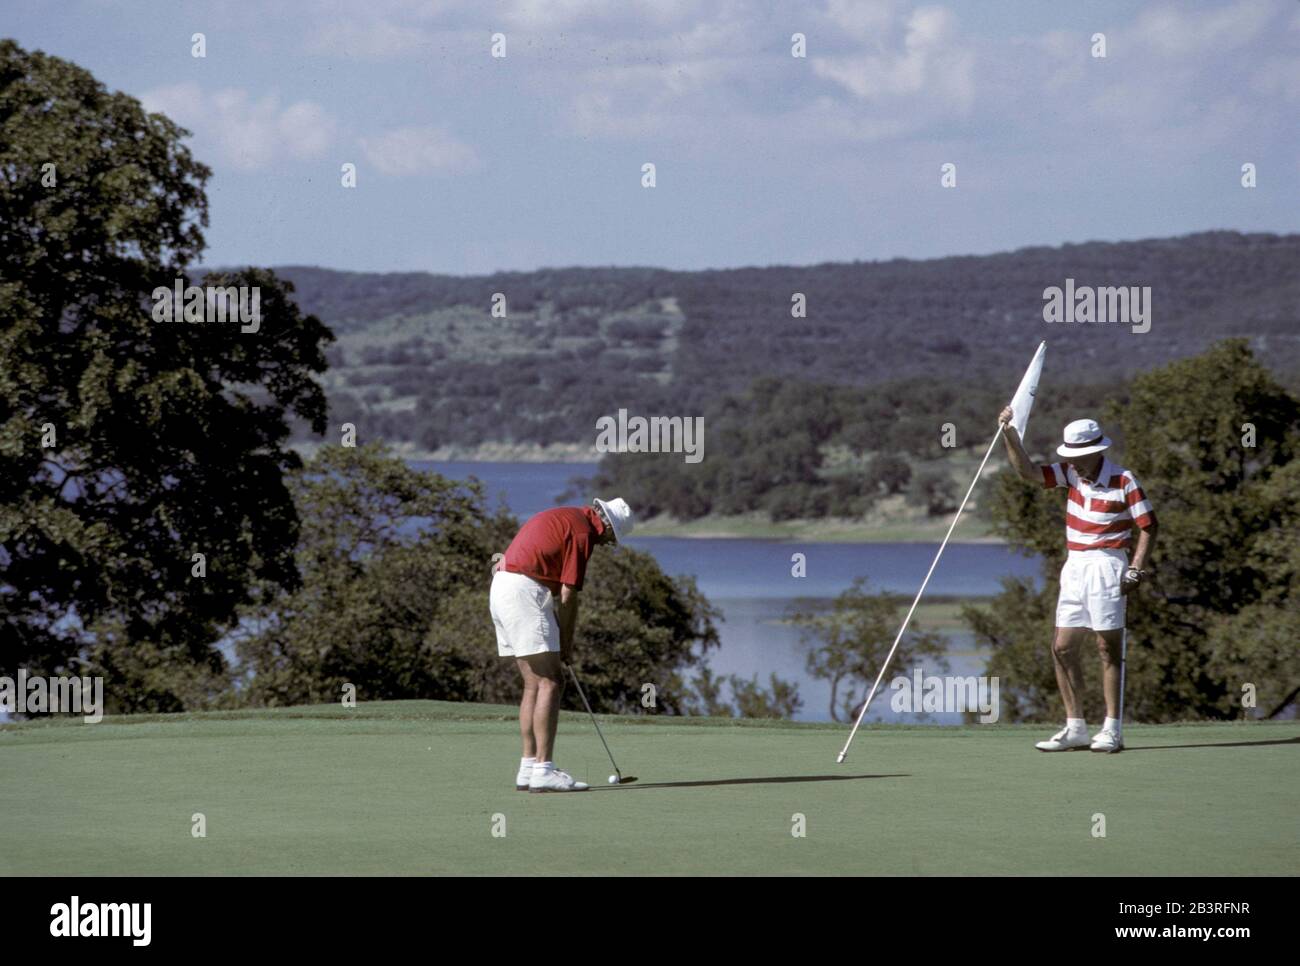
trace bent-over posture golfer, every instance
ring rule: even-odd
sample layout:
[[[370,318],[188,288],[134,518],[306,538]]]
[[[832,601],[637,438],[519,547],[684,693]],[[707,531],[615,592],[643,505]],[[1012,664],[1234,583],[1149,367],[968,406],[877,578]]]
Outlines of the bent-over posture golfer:
[[[595,546],[614,543],[630,534],[633,524],[632,512],[624,499],[595,500],[592,507],[559,507],[536,514],[523,525],[494,569],[489,602],[501,657],[514,657],[524,683],[519,718],[523,749],[515,789],[533,792],[585,791],[588,786],[555,767],[552,759],[564,682],[562,664],[570,661],[578,604],[588,562]]]
[[[1067,717],[1066,726],[1049,739],[1035,744],[1042,751],[1064,751],[1088,747],[1097,752],[1122,751],[1121,650],[1125,623],[1126,595],[1146,577],[1145,565],[1154,544],[1157,528],[1154,510],[1133,473],[1111,461],[1104,453],[1111,445],[1094,419],[1077,419],[1064,427],[1064,442],[1057,451],[1064,461],[1036,466],[1026,452],[1015,428],[1009,424],[1014,414],[1009,406],[999,415],[1009,459],[1021,477],[1049,488],[1069,487],[1066,518],[1067,559],[1062,569],[1052,651],[1056,675]],[[1094,635],[1101,657],[1107,716],[1100,732],[1090,739],[1080,700],[1083,671],[1080,649]],[[1134,526],[1140,531],[1131,564],[1126,556]]]

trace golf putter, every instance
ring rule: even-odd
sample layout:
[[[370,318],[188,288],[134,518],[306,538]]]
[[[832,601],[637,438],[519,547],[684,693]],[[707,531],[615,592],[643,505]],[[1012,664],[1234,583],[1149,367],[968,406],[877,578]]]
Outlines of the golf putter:
[[[599,737],[605,749],[613,767],[617,780],[616,784],[629,784],[638,780],[633,776],[623,776],[616,763],[597,721],[574,670],[569,664],[565,663],[564,667],[568,670]]]
[[[1118,711],[1118,718],[1122,736],[1122,730],[1124,718],[1124,709],[1126,678],[1127,626],[1122,631],[1121,644],[1120,689]],[[1119,750],[1123,751],[1123,740],[1121,736]]]

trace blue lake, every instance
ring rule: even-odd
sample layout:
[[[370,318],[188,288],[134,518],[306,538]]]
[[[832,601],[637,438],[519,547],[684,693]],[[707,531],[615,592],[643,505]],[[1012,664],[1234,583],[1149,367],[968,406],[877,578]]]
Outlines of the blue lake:
[[[719,675],[757,676],[765,684],[771,672],[797,684],[803,703],[799,720],[829,720],[829,683],[812,678],[805,669],[806,649],[797,630],[781,620],[798,599],[830,599],[848,587],[857,576],[867,576],[870,588],[914,596],[938,547],[935,543],[823,543],[773,540],[642,537],[632,536],[627,544],[652,554],[668,574],[690,574],[723,617],[718,627],[722,645],[708,654],[710,667]],[[571,481],[595,474],[594,464],[538,464],[447,462],[412,462],[414,466],[458,479],[474,476],[484,482],[491,504],[504,503],[521,519],[560,503],[585,502],[591,495]],[[1002,577],[1039,577],[1039,562],[996,544],[949,544],[927,590],[927,595],[988,596],[999,592]],[[976,651],[970,633],[952,632],[950,639],[950,674],[980,674],[984,669],[984,655]],[[885,692],[873,702],[868,720],[896,720]],[[800,552],[806,559],[806,577],[792,577],[792,555]],[[959,723],[959,714],[931,714],[933,723]],[[888,678],[910,673],[910,668],[891,668]],[[572,488],[574,494],[565,502],[558,497]],[[598,494],[610,499],[619,494]]]

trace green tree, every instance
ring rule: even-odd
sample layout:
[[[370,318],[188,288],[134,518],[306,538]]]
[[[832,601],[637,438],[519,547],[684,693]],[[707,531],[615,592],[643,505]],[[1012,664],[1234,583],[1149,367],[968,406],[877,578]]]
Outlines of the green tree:
[[[873,457],[867,469],[867,479],[872,488],[880,490],[889,495],[901,493],[911,480],[912,476],[911,466],[902,458],[890,452]]]
[[[806,661],[809,673],[817,678],[828,680],[831,686],[829,709],[833,721],[853,717],[855,706],[866,697],[865,691],[875,679],[884,663],[905,613],[906,601],[901,596],[887,593],[868,594],[866,577],[859,577],[835,599],[829,611],[811,602],[802,602],[790,611],[787,618],[801,629],[803,642],[811,647]],[[914,619],[899,644],[892,666],[896,672],[930,660],[932,668],[947,670],[946,642],[940,634],[924,631]]]
[[[106,697],[110,710],[170,710],[215,697],[225,687],[223,663],[213,646],[256,584],[293,586],[297,519],[282,476],[300,462],[286,446],[291,417],[324,431],[325,400],[316,376],[326,368],[321,346],[332,337],[320,322],[297,311],[288,286],[266,271],[247,269],[207,281],[260,288],[260,329],[242,333],[239,324],[155,322],[155,288],[170,289],[200,257],[208,214],[204,185],[210,173],[181,142],[187,132],[122,93],[110,93],[87,72],[70,63],[0,40],[0,572],[0,671],[104,673],[113,683]]]
[[[714,717],[749,718],[792,718],[804,706],[796,685],[779,677],[774,673],[769,676],[769,687],[765,688],[759,682],[756,674],[747,679],[735,674],[720,678],[706,665],[702,665],[690,685],[684,707],[685,714]],[[729,686],[731,693],[731,701],[723,697],[723,686]]]
[[[712,717],[734,717],[734,709],[722,698],[722,689],[727,680],[716,675],[707,664],[699,668],[688,689],[685,709],[687,714]]]
[[[517,530],[516,521],[503,511],[488,515],[480,485],[460,483],[413,469],[375,444],[359,448],[328,447],[289,482],[303,526],[297,556],[304,583],[295,592],[270,595],[248,612],[237,642],[243,699],[254,704],[279,705],[337,701],[345,685],[355,685],[361,700],[420,698],[501,703],[518,700],[521,685],[513,662],[499,658],[488,602],[493,555],[505,549]],[[589,563],[572,661],[594,710],[632,714],[642,710],[643,685],[655,685],[657,713],[684,713],[688,693],[680,675],[718,642],[711,610],[690,579],[668,578],[650,555],[620,546],[598,549]],[[566,692],[566,707],[581,710],[578,694]]]
[[[303,584],[292,592],[269,588],[257,605],[246,610],[237,642],[244,700],[257,706],[336,702],[346,684],[355,686],[360,700],[430,697],[472,701],[496,687],[489,662],[496,650],[486,603],[493,553],[508,542],[514,522],[505,514],[487,515],[480,487],[417,471],[373,444],[359,448],[328,446],[290,478],[290,489],[302,524],[296,556]]]
[[[692,695],[684,676],[688,670],[703,666],[709,650],[718,646],[717,611],[698,590],[693,577],[672,577],[664,573],[650,554],[624,546],[596,550],[589,564],[575,637],[573,665],[595,710],[619,713],[644,713],[642,701],[645,684],[655,685],[655,714],[690,714]],[[566,692],[565,705],[576,710],[582,707],[576,694]]]
[[[955,510],[958,504],[958,489],[949,472],[939,468],[928,468],[917,474],[911,495],[911,501],[925,507],[928,516],[936,516]]]
[[[731,675],[729,679],[737,716],[743,718],[792,718],[804,704],[798,695],[797,686],[772,673],[769,677],[769,687],[765,689],[758,683],[757,674],[747,680],[737,675]]]
[[[1300,592],[1295,495],[1299,474],[1294,465],[1300,445],[1300,401],[1278,384],[1256,360],[1243,340],[1226,340],[1202,354],[1135,377],[1126,398],[1113,398],[1103,416],[1127,440],[1120,461],[1134,471],[1153,503],[1160,526],[1151,582],[1129,600],[1126,712],[1139,721],[1240,717],[1243,683],[1256,685],[1262,713],[1276,713],[1293,700],[1300,681],[1294,634]],[[1001,473],[989,502],[995,530],[1016,546],[1044,555],[1044,587],[1036,592],[1030,581],[1010,580],[991,609],[968,609],[965,616],[979,638],[994,649],[988,672],[1000,676],[1008,718],[1042,720],[1060,717],[1050,647],[1060,565],[1064,559],[1064,490],[1049,493]],[[1103,710],[1093,662],[1085,662],[1094,679],[1085,693],[1085,713],[1095,717]]]

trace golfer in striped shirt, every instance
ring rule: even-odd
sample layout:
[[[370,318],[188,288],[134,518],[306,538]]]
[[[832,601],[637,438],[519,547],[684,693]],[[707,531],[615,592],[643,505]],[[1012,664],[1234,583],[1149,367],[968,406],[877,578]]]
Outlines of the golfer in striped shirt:
[[[1057,450],[1063,461],[1038,466],[1029,458],[1011,421],[1014,412],[1008,406],[1000,415],[1006,447],[1011,463],[1022,478],[1048,488],[1067,487],[1066,537],[1068,557],[1061,571],[1053,652],[1056,676],[1066,712],[1066,726],[1049,739],[1035,744],[1042,751],[1065,751],[1088,747],[1100,753],[1123,750],[1121,723],[1121,651],[1125,622],[1126,595],[1141,583],[1157,532],[1155,513],[1133,472],[1111,461],[1106,452],[1111,445],[1094,419],[1077,419],[1065,427],[1063,444]],[[1100,651],[1107,716],[1100,732],[1089,738],[1080,698],[1083,676],[1081,650],[1092,639]],[[1132,549],[1133,528],[1137,529],[1136,549]]]

